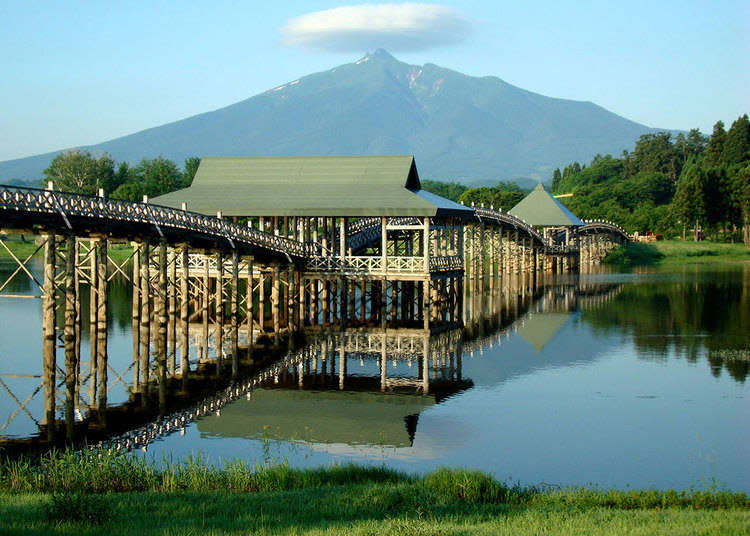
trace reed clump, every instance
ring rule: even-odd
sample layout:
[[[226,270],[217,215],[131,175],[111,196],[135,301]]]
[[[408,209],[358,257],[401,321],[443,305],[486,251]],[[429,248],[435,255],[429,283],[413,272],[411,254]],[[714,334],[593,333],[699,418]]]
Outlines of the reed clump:
[[[291,468],[285,463],[249,464],[242,461],[229,461],[217,466],[198,456],[175,462],[167,458],[158,464],[133,455],[110,452],[89,451],[82,453],[68,452],[50,452],[37,459],[0,459],[0,492],[62,494],[61,503],[87,500],[83,494],[131,492],[229,492],[262,493],[323,488],[345,488],[351,490],[351,504],[379,505],[388,510],[408,505],[469,503],[521,506],[584,507],[616,509],[620,510],[682,508],[701,510],[750,509],[750,498],[744,493],[720,489],[715,485],[705,489],[673,490],[621,490],[590,488],[553,489],[504,483],[485,473],[464,469],[441,468],[422,476],[409,475],[383,467],[346,465],[305,469]]]

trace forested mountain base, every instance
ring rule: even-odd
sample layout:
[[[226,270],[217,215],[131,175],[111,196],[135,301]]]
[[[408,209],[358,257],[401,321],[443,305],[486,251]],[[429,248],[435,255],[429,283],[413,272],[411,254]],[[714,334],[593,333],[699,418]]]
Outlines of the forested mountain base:
[[[727,132],[721,121],[717,122],[709,139],[694,128],[686,135],[679,134],[673,142],[669,133],[648,134],[641,136],[633,152],[624,152],[620,158],[596,155],[588,167],[576,162],[554,172],[552,186],[553,194],[574,194],[561,200],[582,219],[604,219],[616,222],[631,232],[650,232],[687,237],[689,232],[697,242],[704,234],[716,240],[732,241],[739,239],[750,247],[750,121],[747,113],[736,120]]]

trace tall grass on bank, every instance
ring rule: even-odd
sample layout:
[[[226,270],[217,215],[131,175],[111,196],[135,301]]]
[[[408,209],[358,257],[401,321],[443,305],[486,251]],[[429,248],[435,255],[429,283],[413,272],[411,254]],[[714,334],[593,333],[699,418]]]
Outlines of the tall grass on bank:
[[[701,263],[750,261],[750,248],[742,244],[734,244],[710,242],[706,241],[700,242],[670,240],[647,243],[627,243],[611,251],[603,261],[607,264],[623,268],[634,266],[667,265],[671,263]]]
[[[227,462],[221,466],[214,466],[199,457],[177,462],[166,460],[158,465],[135,456],[101,452],[88,452],[83,454],[51,452],[34,461],[28,459],[0,461],[0,492],[54,492],[99,493],[122,492],[242,492],[261,493],[346,486],[369,486],[369,500],[389,504],[411,503],[413,496],[432,503],[456,502],[483,504],[534,505],[572,505],[621,509],[656,509],[673,507],[699,509],[750,508],[750,498],[744,493],[717,489],[665,490],[604,490],[585,488],[550,490],[504,483],[482,472],[462,469],[439,469],[422,477],[412,476],[385,468],[348,465],[309,469],[294,469],[285,464],[252,465],[239,461]]]

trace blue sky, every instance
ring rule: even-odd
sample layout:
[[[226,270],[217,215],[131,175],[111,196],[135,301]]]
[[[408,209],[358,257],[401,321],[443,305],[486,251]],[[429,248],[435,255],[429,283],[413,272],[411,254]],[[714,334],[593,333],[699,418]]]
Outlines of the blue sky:
[[[392,52],[400,60],[414,64],[433,63],[476,76],[495,75],[514,85],[549,96],[594,102],[626,118],[655,127],[687,130],[696,126],[708,134],[717,119],[729,124],[750,108],[750,3],[746,1],[553,2],[445,1],[421,6],[385,5],[379,11],[330,9],[358,5],[353,2],[308,1],[248,2],[214,0],[210,2],[85,1],[0,1],[0,56],[4,70],[0,83],[0,160],[100,142],[231,104],[304,75],[352,62],[379,46]],[[362,28],[362,19],[373,27]]]

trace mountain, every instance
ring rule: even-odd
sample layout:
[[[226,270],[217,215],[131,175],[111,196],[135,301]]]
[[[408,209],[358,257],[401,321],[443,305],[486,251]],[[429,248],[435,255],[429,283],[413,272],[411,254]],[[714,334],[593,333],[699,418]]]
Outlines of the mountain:
[[[81,148],[96,154],[107,151],[115,160],[136,163],[142,158],[162,155],[179,163],[189,156],[415,154],[421,178],[469,183],[488,183],[525,177],[548,181],[554,169],[574,161],[587,162],[597,153],[618,155],[625,149],[630,150],[641,134],[657,131],[616,115],[593,103],[551,98],[518,88],[494,76],[472,77],[431,64],[416,66],[402,63],[381,49],[353,63],[312,74],[226,107],[101,143]],[[14,178],[37,179],[57,152],[35,156],[0,162],[0,182]]]

